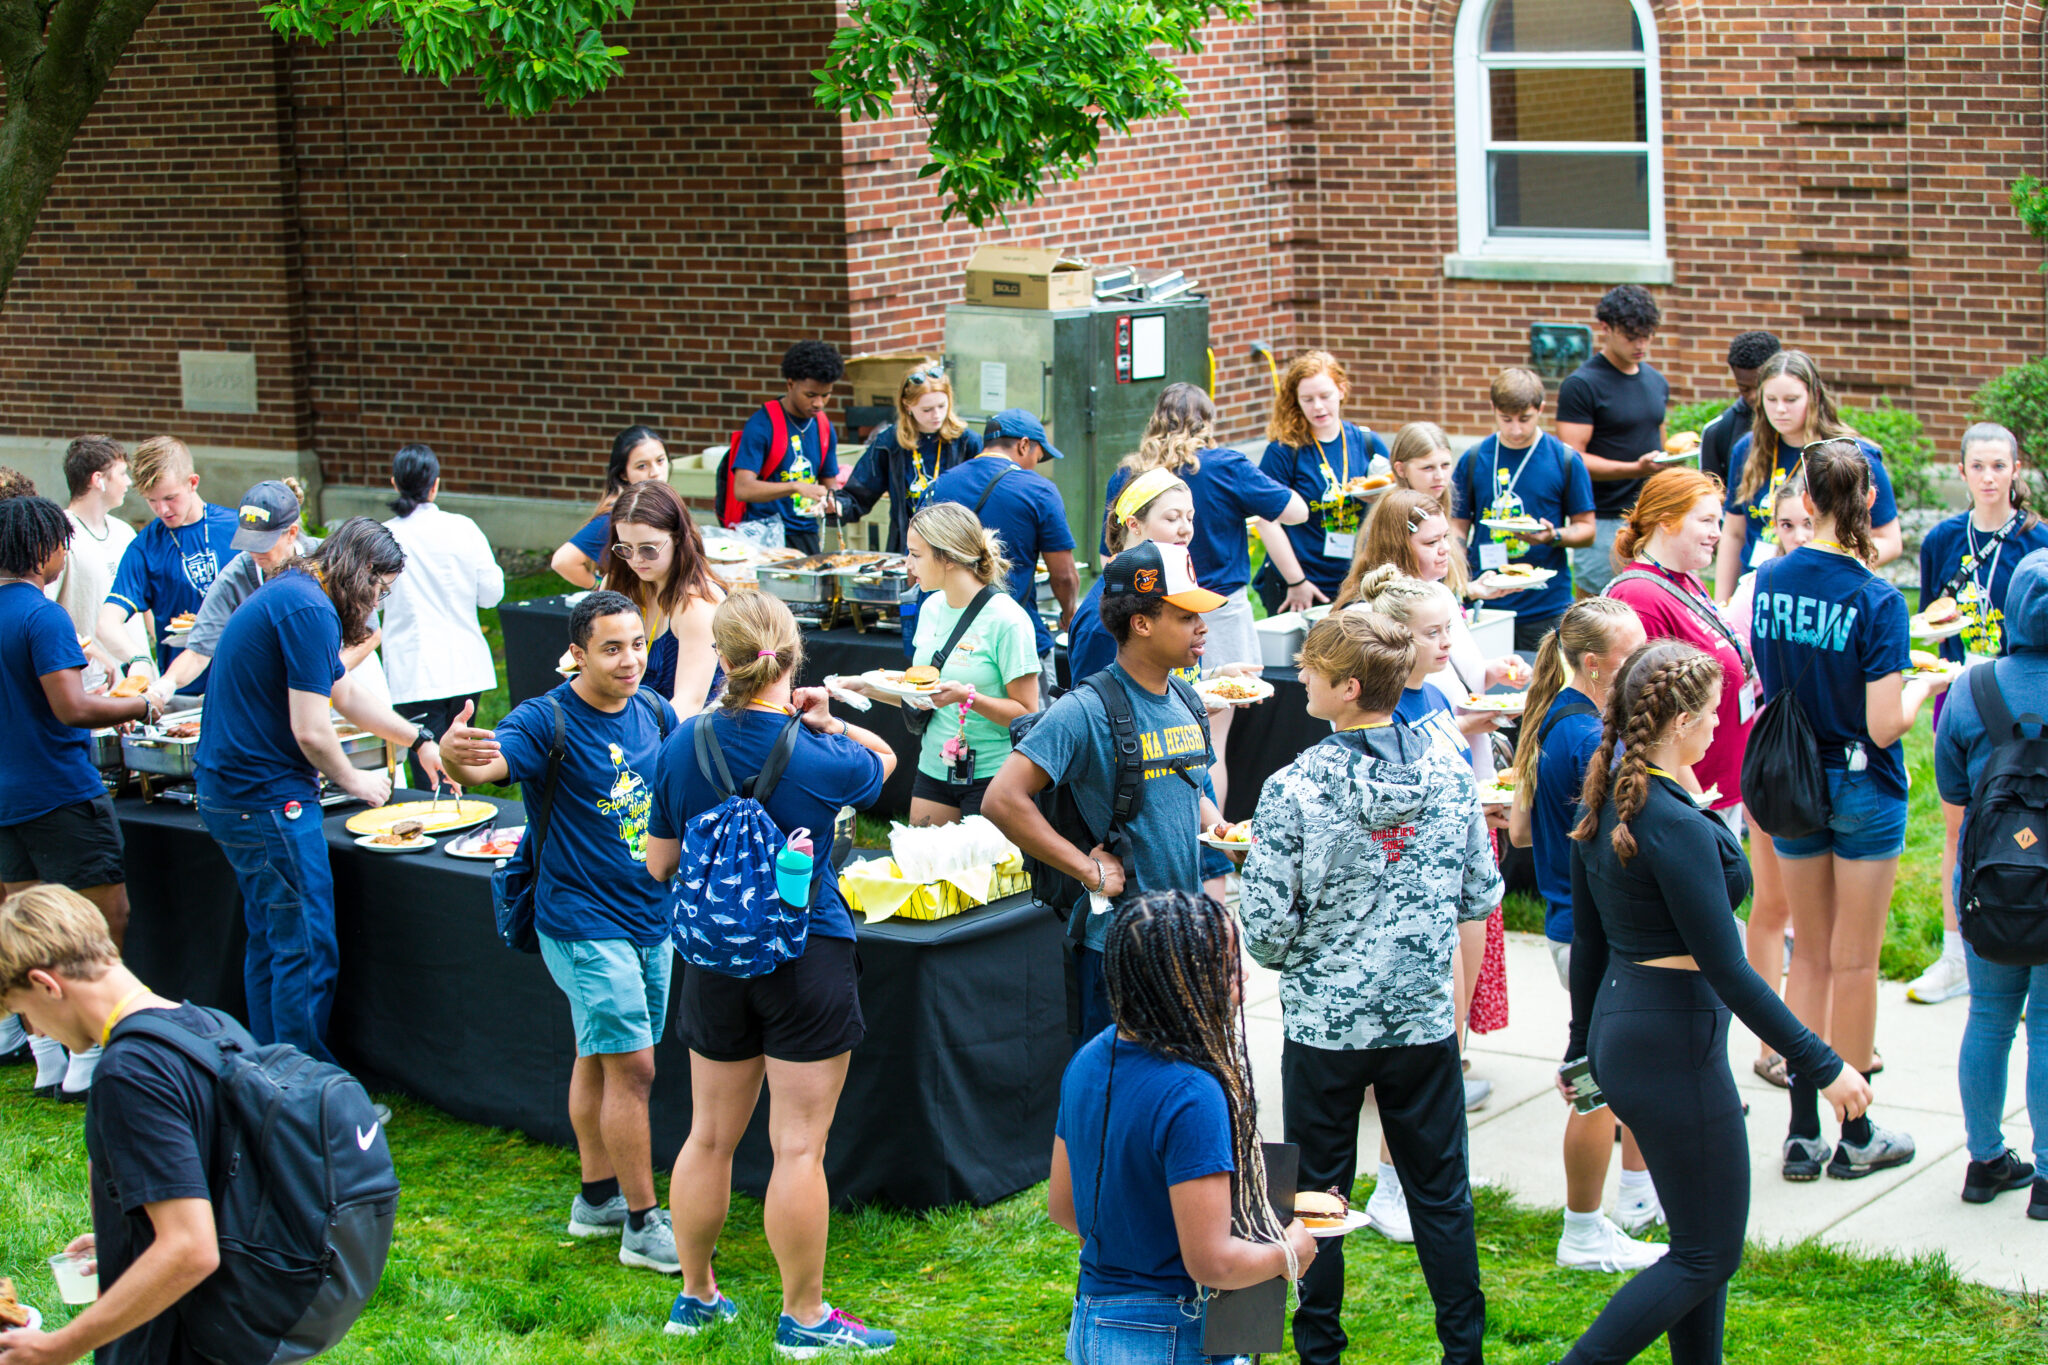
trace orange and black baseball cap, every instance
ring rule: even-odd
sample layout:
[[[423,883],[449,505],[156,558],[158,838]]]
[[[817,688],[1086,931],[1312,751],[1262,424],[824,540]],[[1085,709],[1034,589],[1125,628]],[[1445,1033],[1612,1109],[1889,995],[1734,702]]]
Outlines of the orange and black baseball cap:
[[[1187,547],[1145,541],[1118,554],[1103,570],[1103,599],[1121,598],[1158,599],[1187,611],[1205,613],[1226,605],[1226,597],[1201,587],[1196,581]]]

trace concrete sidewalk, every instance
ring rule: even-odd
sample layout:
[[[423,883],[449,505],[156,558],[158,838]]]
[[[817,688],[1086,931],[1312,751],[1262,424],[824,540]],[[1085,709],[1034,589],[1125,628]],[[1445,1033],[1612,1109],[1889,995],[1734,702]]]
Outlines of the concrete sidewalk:
[[[1874,1083],[1878,1121],[1911,1134],[1919,1147],[1914,1162],[1858,1181],[1783,1182],[1778,1172],[1787,1109],[1785,1094],[1752,1074],[1757,1042],[1737,1021],[1730,1037],[1730,1068],[1752,1110],[1749,1123],[1752,1175],[1749,1237],[1765,1245],[1816,1238],[1847,1249],[1910,1256],[1940,1251],[1961,1276],[2003,1289],[2039,1291],[2048,1280],[2048,1224],[2026,1219],[2027,1190],[2009,1192],[1986,1206],[1965,1205],[1960,1197],[1967,1156],[1955,1074],[1968,997],[1929,1007],[1908,1003],[1902,983],[1882,985],[1877,1045],[1888,1065]],[[1493,1081],[1494,1091],[1484,1109],[1470,1115],[1473,1177],[1500,1186],[1531,1207],[1563,1208],[1561,1146],[1566,1111],[1552,1080],[1567,1037],[1569,1003],[1540,936],[1508,935],[1509,1028],[1473,1039],[1468,1048],[1472,1076]],[[1276,974],[1248,963],[1246,1008],[1263,1131],[1274,1138],[1281,1132],[1279,1061],[1282,1039]],[[2006,1142],[2027,1157],[2032,1135],[2024,1111],[2025,1028],[2014,1046],[2009,1078]],[[1360,1172],[1369,1175],[1376,1165],[1379,1136],[1376,1109],[1368,1102],[1361,1127]],[[1607,1203],[1611,1210],[1619,1172],[1618,1155],[1609,1172]],[[1823,1136],[1832,1139],[1837,1129],[1823,1102]]]

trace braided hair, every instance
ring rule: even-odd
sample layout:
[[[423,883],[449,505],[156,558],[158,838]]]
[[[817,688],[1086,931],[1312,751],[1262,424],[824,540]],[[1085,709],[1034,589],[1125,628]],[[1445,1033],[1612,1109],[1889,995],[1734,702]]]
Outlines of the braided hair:
[[[1632,653],[1620,671],[1609,698],[1600,746],[1588,763],[1581,795],[1583,815],[1570,837],[1585,842],[1596,838],[1602,808],[1609,798],[1610,774],[1617,820],[1611,837],[1614,850],[1624,866],[1637,852],[1637,845],[1627,825],[1645,805],[1649,787],[1649,753],[1681,713],[1700,714],[1710,708],[1722,679],[1722,666],[1712,655],[1691,644],[1667,638],[1649,642]],[[1618,771],[1614,771],[1617,748],[1621,755]]]
[[[1120,906],[1112,921],[1104,948],[1102,970],[1110,1011],[1118,1032],[1158,1056],[1186,1063],[1212,1075],[1222,1088],[1229,1112],[1234,1166],[1233,1223],[1249,1240],[1285,1244],[1285,1229],[1272,1208],[1256,1121],[1256,1107],[1241,1004],[1232,998],[1240,969],[1240,947],[1235,923],[1221,904],[1206,895],[1175,890],[1143,893]],[[1104,1145],[1113,1093],[1115,1051],[1113,1047],[1104,1098]],[[1102,1153],[1097,1154],[1094,1206],[1099,1218]]]
[[[72,527],[62,508],[48,499],[32,494],[0,500],[0,574],[23,578],[39,572],[56,551],[68,545],[72,535]]]

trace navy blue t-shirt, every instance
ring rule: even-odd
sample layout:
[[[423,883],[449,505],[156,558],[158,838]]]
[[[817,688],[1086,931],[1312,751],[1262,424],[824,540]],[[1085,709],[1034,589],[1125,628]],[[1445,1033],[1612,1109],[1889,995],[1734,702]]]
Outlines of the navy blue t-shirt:
[[[621,713],[606,713],[584,701],[569,681],[522,703],[497,726],[496,736],[512,780],[530,800],[544,778],[555,729],[550,697],[564,712],[565,748],[536,886],[536,925],[540,932],[556,940],[629,940],[643,947],[666,941],[671,928],[671,896],[646,870],[646,845],[664,718],[673,714],[655,695],[638,690]]]
[[[84,669],[87,663],[69,614],[30,583],[0,584],[0,714],[7,718],[8,736],[0,748],[0,825],[18,825],[65,806],[95,799],[106,794],[91,758],[91,738],[87,731],[61,723],[51,710],[39,679],[67,669]]]
[[[1758,566],[1759,543],[1773,547],[1768,553],[1775,556],[1776,535],[1772,520],[1772,502],[1777,489],[1801,463],[1801,451],[1779,442],[1775,472],[1746,502],[1740,495],[1741,480],[1752,448],[1753,436],[1747,433],[1738,439],[1731,454],[1730,479],[1723,510],[1745,516],[1745,533],[1742,564],[1746,568]],[[1869,513],[1872,528],[1890,525],[1899,518],[1892,486],[1878,445],[1858,438],[1856,443],[1869,460],[1876,496]]]
[[[1197,470],[1178,472],[1190,489],[1195,509],[1194,536],[1188,547],[1196,580],[1202,587],[1226,596],[1246,587],[1251,580],[1248,519],[1274,520],[1286,510],[1292,491],[1269,477],[1238,450],[1226,448],[1200,450]],[[1111,476],[1105,495],[1105,505],[1112,508],[1131,474],[1120,466]],[[1107,559],[1109,550],[1105,540],[1099,551]]]
[[[1270,441],[1261,458],[1259,469],[1269,478],[1303,497],[1310,509],[1306,522],[1284,528],[1309,581],[1334,599],[1350,567],[1351,557],[1325,555],[1326,537],[1332,533],[1360,535],[1370,503],[1341,495],[1342,484],[1366,475],[1374,457],[1387,457],[1387,445],[1370,430],[1349,422],[1342,423],[1338,439],[1297,448]]]
[[[1586,453],[1621,462],[1633,461],[1661,448],[1669,393],[1668,381],[1653,366],[1642,362],[1634,374],[1625,374],[1602,354],[1596,353],[1559,386],[1557,422],[1591,426]],[[1620,518],[1635,501],[1644,479],[1594,482],[1595,515],[1604,518]]]
[[[1077,606],[1069,626],[1067,652],[1071,677],[1076,684],[1114,663],[1117,653],[1116,641],[1100,620],[1100,608],[1103,592],[1103,581],[1099,576]]]
[[[610,520],[610,513],[600,513],[591,517],[571,538],[569,543],[593,562],[597,576],[601,578],[606,571],[609,549],[608,545]]]
[[[1571,943],[1573,935],[1573,909],[1570,868],[1570,832],[1582,815],[1579,797],[1586,766],[1599,746],[1603,725],[1598,711],[1558,718],[1543,743],[1536,767],[1536,788],[1531,803],[1532,850],[1537,884],[1545,903],[1545,935],[1554,942]],[[1570,705],[1591,705],[1590,699],[1572,686],[1558,692],[1544,721]]]
[[[342,630],[334,604],[312,574],[294,568],[264,585],[235,611],[222,633],[208,672],[212,678],[194,764],[200,793],[208,805],[231,810],[272,810],[294,800],[309,804],[318,797],[319,774],[293,736],[288,693],[293,690],[328,697],[345,670],[341,662]]]
[[[1851,557],[1808,545],[1757,569],[1751,631],[1753,648],[1767,700],[1793,685],[1816,738],[1824,768],[1846,769],[1849,745],[1863,744],[1869,770],[1878,788],[1904,800],[1908,789],[1901,742],[1880,749],[1868,734],[1864,684],[1911,667],[1906,604],[1898,590]]]
[[[1017,465],[1007,455],[997,454],[980,455],[942,474],[933,485],[927,502],[955,502],[972,509],[992,480],[1001,475],[1002,481],[990,494],[978,517],[985,529],[994,532],[1012,566],[1006,587],[1034,621],[1037,649],[1041,657],[1052,648],[1052,637],[1037,609],[1034,577],[1037,558],[1047,553],[1069,552],[1076,548],[1060,493],[1051,479]]]
[[[786,835],[806,827],[811,833],[815,860],[830,862],[836,819],[841,806],[870,806],[880,795],[885,777],[879,757],[845,735],[825,735],[800,724],[794,756],[764,806],[769,816]],[[695,726],[712,722],[722,751],[736,783],[758,773],[790,717],[749,707],[736,715],[721,711],[700,713],[681,723],[663,749],[649,831],[656,838],[681,840],[689,820],[722,802],[695,762]],[[822,877],[810,917],[809,934],[844,939],[855,938],[851,918],[835,876]]]
[[[1182,1260],[1169,1192],[1172,1186],[1235,1169],[1228,1104],[1215,1077],[1189,1063],[1160,1057],[1135,1043],[1117,1038],[1112,1026],[1077,1049],[1064,1074],[1055,1131],[1066,1147],[1077,1223],[1082,1237],[1078,1290],[1082,1295],[1163,1295],[1187,1299],[1198,1291]],[[1096,1205],[1098,1163],[1103,1201]]]
[[[1416,730],[1445,752],[1463,762],[1470,762],[1471,742],[1456,725],[1456,713],[1442,691],[1433,683],[1426,681],[1419,687],[1405,688],[1392,714],[1393,720]]]
[[[1468,539],[1468,566],[1476,575],[1481,569],[1480,546],[1498,539],[1512,561],[1557,571],[1557,576],[1544,585],[1509,594],[1492,604],[1535,619],[1560,615],[1571,603],[1568,549],[1554,541],[1538,545],[1512,535],[1499,536],[1479,522],[1483,519],[1502,519],[1522,515],[1548,520],[1561,531],[1573,516],[1595,511],[1593,486],[1580,454],[1549,433],[1541,433],[1533,446],[1520,451],[1502,446],[1496,434],[1476,444],[1460,457],[1451,482],[1454,516],[1472,523]]]
[[[1968,623],[1962,634],[1940,641],[1938,649],[1942,657],[1961,663],[1968,653],[1997,657],[2009,652],[2004,631],[2004,608],[2013,572],[2023,558],[2036,549],[2048,548],[2048,523],[2037,522],[2031,529],[2014,528],[2001,544],[1992,545],[1997,533],[1975,530],[1970,512],[1964,510],[1925,531],[1920,549],[1920,605],[1923,612],[1968,557],[1972,565],[1954,599]]]
[[[827,483],[838,474],[836,427],[824,438],[824,425],[816,417],[800,422],[784,410],[787,454],[772,482]],[[739,448],[731,464],[734,471],[747,469],[759,476],[763,468],[774,463],[770,448],[774,435],[772,420],[765,405],[755,410],[742,428]],[[798,515],[793,496],[770,502],[743,503],[742,521],[768,520],[780,517],[787,531],[814,533],[820,528],[817,517]]]
[[[215,578],[237,554],[231,543],[239,522],[237,511],[206,503],[202,520],[174,529],[153,518],[124,552],[107,599],[132,615],[146,611],[153,613],[156,630],[166,631],[172,618],[187,612],[197,615]],[[183,691],[197,695],[209,689],[211,670],[185,686]],[[184,651],[175,646],[157,645],[163,668]]]

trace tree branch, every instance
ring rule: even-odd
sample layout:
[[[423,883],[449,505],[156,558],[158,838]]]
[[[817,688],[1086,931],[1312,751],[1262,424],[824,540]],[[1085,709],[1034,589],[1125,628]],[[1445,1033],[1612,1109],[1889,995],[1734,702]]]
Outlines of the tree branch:
[[[86,35],[100,6],[100,0],[58,0],[51,11],[45,42],[45,63],[52,63],[63,73],[68,74],[84,56]]]
[[[10,85],[25,77],[31,64],[42,48],[43,23],[41,10],[36,0],[0,0],[0,69],[5,71]]]

